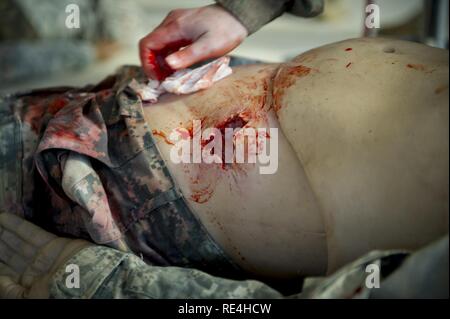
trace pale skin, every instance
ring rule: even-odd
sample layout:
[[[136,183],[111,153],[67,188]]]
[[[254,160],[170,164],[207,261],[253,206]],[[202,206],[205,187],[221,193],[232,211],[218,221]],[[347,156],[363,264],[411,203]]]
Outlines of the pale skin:
[[[171,172],[193,211],[211,235],[233,260],[247,271],[263,277],[280,278],[321,275],[333,271],[369,251],[379,249],[416,249],[448,233],[448,52],[411,43],[389,40],[356,39],[320,48],[301,55],[288,64],[250,66],[235,69],[233,75],[207,90],[188,96],[164,96],[158,104],[145,107],[146,120],[154,131],[157,144]],[[205,127],[214,127],[228,118],[243,111],[251,114],[251,126],[279,128],[279,163],[277,172],[272,175],[259,175],[258,164],[239,164],[224,171],[217,165],[191,164],[173,164],[170,159],[171,146],[163,136],[178,128],[187,128],[192,120],[203,119]],[[202,195],[201,199],[195,196],[199,191]]]

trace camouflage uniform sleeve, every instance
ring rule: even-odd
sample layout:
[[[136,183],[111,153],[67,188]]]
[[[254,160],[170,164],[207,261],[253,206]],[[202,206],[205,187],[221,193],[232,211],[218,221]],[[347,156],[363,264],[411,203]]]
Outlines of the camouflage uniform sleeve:
[[[53,277],[50,284],[50,297],[56,299],[66,299],[70,298],[83,299],[277,299],[286,297],[261,282],[253,281],[236,281],[212,276],[200,271],[187,268],[165,267],[150,266],[134,255],[101,246],[92,246],[83,250],[73,257],[58,270]],[[388,282],[391,274],[399,269],[410,254],[405,251],[374,251],[347,265],[331,276],[320,278],[306,278],[302,292],[285,298],[292,299],[366,299],[372,297],[380,297],[380,295],[370,296],[374,293],[367,285],[368,275],[367,266],[378,267],[382,285]],[[79,266],[80,288],[68,288],[66,283],[71,272],[67,273],[65,269],[73,269],[73,265]],[[432,247],[435,255],[443,255],[441,251],[447,249],[447,261],[448,259],[448,236],[445,240]],[[420,291],[420,287],[412,292]]]
[[[191,269],[171,267],[159,267],[147,265],[139,258],[134,255],[125,253],[101,246],[93,246],[83,250],[73,257],[62,267],[55,274],[50,285],[50,292],[51,298],[58,299],[74,298],[79,299],[197,299],[205,298],[212,299],[245,299],[249,298],[268,299],[282,298],[282,295],[262,283],[254,281],[235,281],[211,276],[203,272]],[[72,273],[65,271],[69,265],[78,265],[80,280],[80,288],[67,288],[66,281]]]
[[[304,17],[313,17],[322,13],[324,6],[324,0],[248,0],[244,1],[236,0],[215,0],[219,4],[235,16],[247,29],[250,34],[254,33],[266,24],[278,17],[287,11],[296,15]]]

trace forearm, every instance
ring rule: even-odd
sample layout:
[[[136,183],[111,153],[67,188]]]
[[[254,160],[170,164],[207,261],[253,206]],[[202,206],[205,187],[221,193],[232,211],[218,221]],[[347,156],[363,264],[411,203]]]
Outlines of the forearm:
[[[266,24],[288,11],[294,14],[304,17],[312,17],[322,13],[324,5],[324,0],[248,0],[244,1],[236,0],[217,0],[215,1],[235,16],[247,29],[250,35]]]

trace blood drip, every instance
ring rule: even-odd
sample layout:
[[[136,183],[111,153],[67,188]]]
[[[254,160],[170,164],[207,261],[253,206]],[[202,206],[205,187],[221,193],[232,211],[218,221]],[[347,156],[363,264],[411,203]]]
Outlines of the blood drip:
[[[164,140],[166,144],[170,145],[174,145],[175,144],[171,141],[169,139],[166,134],[162,131],[158,130],[152,130],[152,134],[155,136],[159,136],[160,137]]]

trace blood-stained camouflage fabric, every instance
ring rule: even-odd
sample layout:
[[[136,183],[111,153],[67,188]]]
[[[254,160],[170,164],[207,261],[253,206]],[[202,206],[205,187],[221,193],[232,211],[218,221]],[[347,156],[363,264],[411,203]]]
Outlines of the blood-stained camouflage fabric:
[[[158,151],[143,115],[143,106],[140,98],[127,86],[133,79],[145,81],[139,67],[125,67],[98,85],[80,89],[62,88],[36,91],[4,97],[0,101],[0,210],[20,215],[50,231],[61,235],[88,239],[124,251],[133,252],[149,263],[157,265],[193,267],[223,274],[234,273],[239,270],[224,254],[220,247],[215,243],[189,209],[181,193],[176,186]]]

